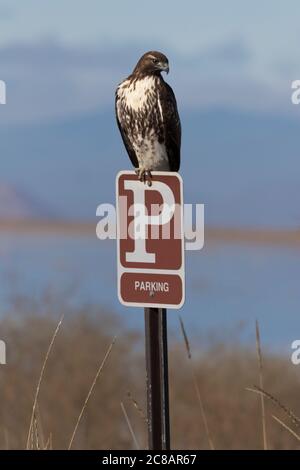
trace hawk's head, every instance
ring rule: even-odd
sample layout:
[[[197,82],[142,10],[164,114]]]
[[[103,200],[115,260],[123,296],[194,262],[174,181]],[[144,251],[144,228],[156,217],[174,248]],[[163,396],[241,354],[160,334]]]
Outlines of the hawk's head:
[[[139,60],[133,72],[135,74],[156,75],[163,71],[167,73],[169,72],[169,63],[167,57],[163,54],[159,52],[155,51],[149,51],[142,56]]]

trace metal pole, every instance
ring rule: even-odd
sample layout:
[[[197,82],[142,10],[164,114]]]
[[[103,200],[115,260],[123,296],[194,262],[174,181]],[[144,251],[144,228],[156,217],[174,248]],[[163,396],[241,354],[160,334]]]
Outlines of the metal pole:
[[[146,375],[147,397],[148,435],[149,450],[170,450],[170,445],[169,403],[168,370],[167,330],[167,316],[166,309],[150,308],[145,308],[145,326],[146,348]]]

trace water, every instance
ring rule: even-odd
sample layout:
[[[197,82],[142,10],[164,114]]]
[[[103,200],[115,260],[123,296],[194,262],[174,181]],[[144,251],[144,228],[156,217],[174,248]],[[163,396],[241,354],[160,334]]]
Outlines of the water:
[[[202,341],[213,333],[221,339],[234,341],[238,331],[239,340],[249,345],[255,342],[254,328],[255,318],[259,319],[263,344],[271,349],[284,351],[289,354],[291,342],[300,338],[300,307],[299,284],[300,275],[299,250],[286,247],[276,247],[215,244],[208,244],[201,252],[186,252],[186,302],[180,313],[191,336]],[[10,295],[14,292],[36,298],[50,286],[53,292],[61,293],[73,285],[72,300],[76,305],[87,303],[100,305],[112,310],[122,317],[129,328],[143,329],[143,311],[138,308],[127,308],[118,303],[116,291],[116,247],[114,241],[102,241],[86,237],[0,235],[0,301],[4,312]],[[170,330],[178,332],[178,311],[169,311],[168,315]]]

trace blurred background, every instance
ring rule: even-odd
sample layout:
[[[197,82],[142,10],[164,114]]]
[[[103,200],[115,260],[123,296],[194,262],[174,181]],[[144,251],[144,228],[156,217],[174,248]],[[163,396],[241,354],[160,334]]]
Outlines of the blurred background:
[[[64,311],[72,318],[82,314],[96,321],[103,335],[110,316],[114,319],[113,333],[127,339],[143,333],[143,313],[138,309],[125,308],[118,303],[116,289],[116,247],[114,241],[101,241],[96,238],[96,207],[103,202],[114,203],[115,174],[121,169],[131,169],[116,126],[114,115],[114,94],[117,84],[131,72],[139,57],[147,50],[160,50],[169,57],[170,71],[167,80],[175,91],[182,122],[183,138],[181,173],[184,179],[185,202],[205,204],[206,241],[203,251],[186,253],[187,292],[185,305],[180,312],[196,350],[220,344],[246,351],[255,348],[255,319],[259,319],[264,350],[281,361],[279,369],[290,367],[291,342],[300,337],[299,259],[300,237],[300,213],[299,204],[300,170],[299,149],[300,107],[291,103],[291,82],[300,78],[298,60],[299,2],[292,0],[285,2],[262,0],[245,3],[237,0],[220,1],[141,1],[53,0],[49,2],[0,0],[0,77],[7,85],[7,104],[0,107],[0,315],[4,322],[17,322],[14,328],[21,328],[28,315],[51,326],[51,320]],[[169,311],[170,348],[181,341],[177,311]],[[260,446],[259,441],[246,436],[241,443],[220,438],[219,446]],[[15,336],[3,327],[0,338],[7,332],[8,349],[18,364],[19,355],[14,356]],[[100,446],[82,435],[81,446]],[[273,437],[277,447],[293,445],[279,440],[281,435]],[[23,431],[11,444],[22,447]],[[299,381],[299,371],[293,366],[294,379]],[[37,329],[35,341],[40,342]]]

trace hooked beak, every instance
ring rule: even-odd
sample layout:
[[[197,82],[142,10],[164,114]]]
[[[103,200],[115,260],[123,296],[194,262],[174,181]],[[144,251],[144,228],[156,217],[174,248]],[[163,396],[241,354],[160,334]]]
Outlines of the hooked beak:
[[[169,71],[169,64],[167,63],[162,63],[161,66],[161,70],[167,73],[168,75]]]

